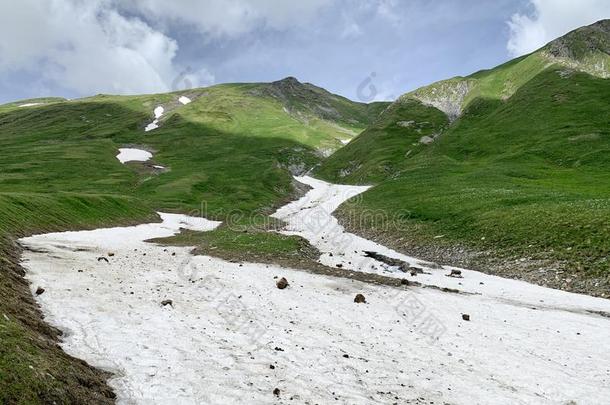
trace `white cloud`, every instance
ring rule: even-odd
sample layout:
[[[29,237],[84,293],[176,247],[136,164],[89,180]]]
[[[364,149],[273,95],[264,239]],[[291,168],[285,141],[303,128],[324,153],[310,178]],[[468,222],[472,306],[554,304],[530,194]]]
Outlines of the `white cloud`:
[[[364,33],[361,27],[356,21],[354,17],[345,12],[343,12],[341,16],[343,28],[340,35],[341,39],[354,39],[362,36]]]
[[[98,92],[119,93],[118,94],[166,91],[175,71],[172,62],[178,47],[175,41],[136,18],[126,18],[110,7],[108,0],[91,0],[86,2],[78,0],[21,0],[19,4],[11,2],[0,2],[0,14],[7,17],[0,27],[0,72],[13,72],[26,71],[80,94],[90,94]]]
[[[529,14],[515,14],[508,23],[510,28],[510,36],[507,47],[511,55],[518,56],[526,54],[538,49],[554,39],[563,35],[570,31],[585,25],[588,25],[605,18],[610,18],[610,2],[606,0],[530,0],[533,12]]]
[[[235,37],[251,31],[259,27],[281,30],[297,26],[302,26],[311,21],[324,6],[332,4],[335,0],[304,0],[298,1],[276,0],[176,0],[172,1],[162,0],[115,0],[120,7],[143,14],[148,18],[154,19],[161,23],[185,24],[196,28],[208,38],[213,37]]]
[[[187,86],[201,86],[215,83],[214,75],[204,68],[181,75],[185,70],[174,65],[179,43],[166,34],[177,27],[188,26],[200,32],[205,39],[240,36],[260,28],[280,30],[303,26],[309,23],[319,10],[334,0],[307,0],[296,2],[280,0],[21,0],[0,2],[0,74],[27,72],[38,78],[38,82],[84,95],[102,92],[124,94],[162,92]]]

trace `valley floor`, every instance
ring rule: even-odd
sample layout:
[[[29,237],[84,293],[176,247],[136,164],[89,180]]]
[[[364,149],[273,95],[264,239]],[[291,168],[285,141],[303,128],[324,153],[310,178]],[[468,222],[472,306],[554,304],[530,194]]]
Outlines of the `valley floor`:
[[[269,265],[230,262],[207,256],[191,256],[189,248],[169,247],[143,242],[148,239],[169,236],[184,228],[205,231],[218,226],[217,222],[162,213],[163,223],[91,231],[48,234],[21,239],[26,249],[22,260],[34,292],[39,286],[46,290],[37,297],[48,322],[66,332],[62,347],[72,355],[115,374],[110,384],[116,391],[119,403],[328,403],[501,404],[601,404],[610,397],[610,354],[604,344],[610,339],[610,300],[559,291],[461,269],[462,278],[446,277],[453,268],[443,268],[404,255],[344,231],[331,213],[344,201],[364,191],[366,187],[336,186],[304,176],[299,180],[313,187],[304,197],[280,209],[274,216],[287,222],[285,233],[301,235],[322,252],[321,263],[346,270],[375,273],[409,280],[401,287],[379,285]],[[420,270],[411,275],[365,254],[371,251]],[[417,283],[460,290],[457,294],[413,286]],[[276,282],[285,276],[290,286],[278,290]],[[363,294],[367,303],[354,303],[355,294]]]

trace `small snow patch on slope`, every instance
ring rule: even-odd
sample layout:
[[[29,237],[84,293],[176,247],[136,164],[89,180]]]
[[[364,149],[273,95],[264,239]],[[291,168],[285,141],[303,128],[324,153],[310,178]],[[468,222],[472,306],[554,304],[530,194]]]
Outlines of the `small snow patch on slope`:
[[[24,103],[26,104],[22,104],[18,106],[19,108],[24,107],[29,107],[41,105],[45,104],[43,103]]]
[[[131,161],[138,161],[143,162],[151,159],[153,155],[149,152],[144,150],[132,148],[120,148],[119,151],[120,153],[116,156],[119,161],[124,164]]]
[[[186,105],[192,102],[193,101],[189,98],[184,96],[181,96],[178,100],[181,104]]]
[[[159,106],[154,109],[154,113],[155,119],[151,123],[146,126],[145,131],[148,132],[152,130],[159,128],[158,124],[159,120],[163,114],[165,110],[162,106]]]

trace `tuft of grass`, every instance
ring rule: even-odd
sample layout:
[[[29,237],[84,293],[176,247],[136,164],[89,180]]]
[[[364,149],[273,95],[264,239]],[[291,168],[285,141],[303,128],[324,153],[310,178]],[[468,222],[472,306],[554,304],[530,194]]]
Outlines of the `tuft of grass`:
[[[196,232],[184,230],[179,234],[171,237],[151,240],[152,242],[175,246],[191,246],[195,248],[195,253],[200,253],[218,257],[228,260],[267,263],[282,265],[296,266],[303,265],[307,267],[319,257],[319,252],[301,237],[285,235],[271,231],[257,224],[244,222],[243,224],[224,225],[214,230],[207,232]]]

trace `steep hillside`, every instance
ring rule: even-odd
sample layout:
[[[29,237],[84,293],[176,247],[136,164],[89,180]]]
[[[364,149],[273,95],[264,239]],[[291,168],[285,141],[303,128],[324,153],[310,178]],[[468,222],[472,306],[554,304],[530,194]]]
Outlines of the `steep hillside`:
[[[559,48],[574,61],[607,58],[608,21],[604,21],[571,33],[546,46],[539,52],[459,81],[470,83],[465,96],[455,86],[451,93],[462,100],[460,115],[448,115],[408,94],[385,111],[378,121],[348,145],[324,162],[317,173],[325,178],[348,183],[372,183],[378,185],[363,195],[362,204],[342,208],[347,226],[389,242],[411,253],[433,259],[526,279],[558,288],[610,296],[610,227],[610,189],[604,185],[610,184],[610,117],[607,113],[610,102],[610,79],[575,69],[576,64],[555,63],[539,69],[540,54]],[[457,80],[453,79],[423,90],[438,89]],[[526,81],[524,72],[531,72]]]
[[[294,194],[291,174],[304,171],[320,161],[322,154],[336,149],[372,121],[374,107],[353,102],[290,79],[289,89],[279,84],[228,84],[170,94],[124,97],[103,95],[72,101],[56,98],[25,100],[0,106],[0,323],[0,403],[111,403],[113,394],[104,383],[107,376],[64,354],[57,345],[57,332],[44,324],[17,263],[19,248],[13,243],[19,236],[50,231],[88,228],[157,220],[156,209],[222,218],[231,213],[240,212],[237,219],[247,224],[253,214],[266,214]],[[117,159],[118,149],[126,147],[148,150],[153,156],[150,161],[122,163]],[[155,117],[153,111],[162,105],[163,112],[155,123],[159,128],[146,131]],[[268,90],[281,87],[280,96]]]
[[[338,182],[363,183],[378,182],[388,178],[396,177],[405,163],[429,148],[429,144],[434,141],[449,124],[447,116],[434,107],[427,106],[414,99],[407,99],[400,102],[394,103],[384,111],[378,119],[363,133],[323,162],[322,166],[316,170],[318,174]]]
[[[458,77],[432,84],[404,95],[401,99],[416,99],[427,105],[432,106],[444,112],[453,120],[460,116],[463,110],[476,98],[487,98],[504,100],[511,96],[522,86],[534,77],[546,69],[554,65],[585,72],[597,77],[606,78],[610,77],[610,20],[602,20],[592,25],[575,30],[564,36],[553,41],[534,53],[514,60],[493,69],[481,71],[467,77]]]

